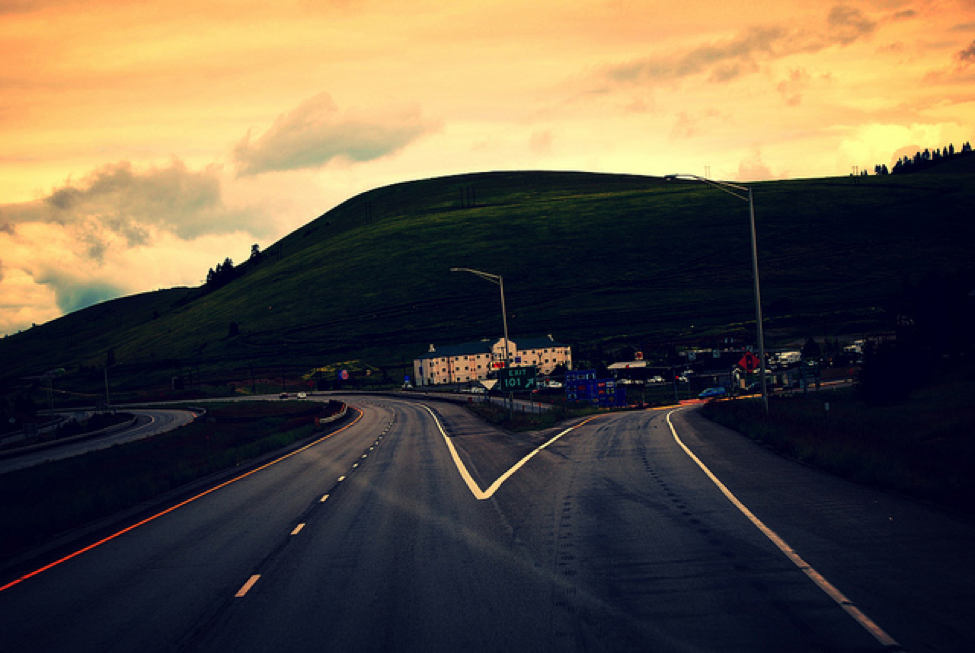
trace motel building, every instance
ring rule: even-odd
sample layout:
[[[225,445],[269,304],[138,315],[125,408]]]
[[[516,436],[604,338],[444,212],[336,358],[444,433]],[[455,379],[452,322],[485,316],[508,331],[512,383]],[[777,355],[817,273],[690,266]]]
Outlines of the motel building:
[[[419,386],[470,382],[488,379],[488,374],[504,367],[505,342],[503,338],[493,343],[487,340],[437,347],[431,344],[428,352],[413,361],[414,383]],[[550,374],[558,364],[564,364],[567,369],[571,369],[571,346],[556,342],[550,334],[544,338],[528,338],[508,341],[508,352],[512,367],[536,366],[540,375]]]

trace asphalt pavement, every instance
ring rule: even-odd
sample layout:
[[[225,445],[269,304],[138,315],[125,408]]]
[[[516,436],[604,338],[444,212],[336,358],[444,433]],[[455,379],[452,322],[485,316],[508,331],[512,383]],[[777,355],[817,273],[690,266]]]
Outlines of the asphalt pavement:
[[[0,649],[15,651],[512,651],[967,651],[975,638],[972,624],[975,529],[969,522],[930,506],[875,492],[782,460],[751,442],[702,419],[691,409],[613,413],[528,435],[493,430],[456,405],[357,395],[346,398],[363,415],[328,438],[0,591]],[[842,594],[840,603],[822,584]]]

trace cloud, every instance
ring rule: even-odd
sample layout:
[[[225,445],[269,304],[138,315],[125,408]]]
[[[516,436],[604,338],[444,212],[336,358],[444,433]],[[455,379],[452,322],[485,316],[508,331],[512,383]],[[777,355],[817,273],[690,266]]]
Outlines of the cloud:
[[[877,23],[867,18],[859,9],[845,5],[838,5],[831,9],[827,18],[827,23],[831,40],[842,45],[847,45],[865,36],[872,34],[877,29]]]
[[[318,168],[340,158],[358,162],[374,160],[396,152],[423,135],[439,129],[439,124],[423,118],[418,108],[399,109],[378,113],[341,112],[328,94],[322,93],[307,100],[290,112],[280,115],[266,132],[253,139],[249,132],[235,147],[233,153],[239,176],[256,175],[266,172]]]
[[[50,272],[35,279],[36,283],[50,287],[55,293],[57,307],[64,313],[82,309],[107,300],[119,297],[125,294],[125,289],[117,285],[104,281],[86,280],[64,270]]]
[[[955,56],[956,60],[966,67],[975,61],[975,41],[974,39],[970,45],[966,48],[956,53]]]
[[[101,166],[78,180],[69,179],[36,201],[0,206],[0,250],[3,254],[3,274],[0,278],[0,293],[11,306],[0,319],[0,329],[8,332],[58,316],[54,306],[64,314],[124,294],[175,285],[197,285],[209,267],[229,256],[243,256],[254,241],[277,234],[279,226],[261,207],[228,207],[223,198],[220,166],[191,169],[177,159],[166,165],[139,169],[126,161]]]
[[[795,69],[790,72],[788,77],[777,84],[776,88],[786,105],[792,107],[801,105],[803,92],[810,82],[810,76],[804,69]]]
[[[757,55],[771,55],[777,46],[787,35],[787,31],[779,27],[752,27],[740,36],[728,42],[699,47],[677,56],[651,57],[612,67],[607,72],[607,76],[618,82],[637,83],[647,81],[676,79],[706,72],[712,70],[715,81],[727,81],[739,75],[743,67],[754,68],[753,58]]]
[[[17,224],[32,222],[57,224],[72,231],[81,243],[87,245],[92,258],[100,258],[99,253],[112,243],[127,247],[133,247],[150,244],[151,227],[174,234],[185,241],[205,235],[244,231],[260,236],[266,234],[268,229],[259,210],[232,210],[223,203],[219,166],[212,165],[200,170],[192,170],[175,158],[168,166],[138,170],[126,161],[101,166],[77,182],[69,179],[37,202],[0,206],[0,231],[12,231]]]
[[[967,47],[956,52],[953,56],[953,62],[941,68],[929,71],[924,79],[929,82],[940,82],[953,79],[951,78],[962,79],[970,76],[969,70],[975,61],[975,39]]]
[[[737,179],[741,181],[756,181],[769,180],[786,177],[787,173],[778,175],[773,173],[771,169],[763,160],[761,150],[755,149],[747,158],[740,161],[738,170]]]
[[[706,74],[711,82],[727,82],[759,71],[761,62],[775,60],[801,53],[813,53],[835,45],[846,46],[875,32],[878,24],[856,8],[838,4],[827,13],[825,28],[818,31],[804,28],[792,28],[781,25],[751,26],[732,39],[699,46],[682,53],[652,56],[612,66],[603,71],[602,77],[616,83],[634,84],[681,79],[692,76]]]

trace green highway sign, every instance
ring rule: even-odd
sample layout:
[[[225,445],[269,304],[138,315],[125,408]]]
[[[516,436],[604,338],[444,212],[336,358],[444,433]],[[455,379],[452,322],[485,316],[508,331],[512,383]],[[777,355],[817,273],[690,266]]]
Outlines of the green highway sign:
[[[498,371],[498,388],[504,392],[530,391],[536,389],[536,383],[537,369],[534,365],[525,367],[505,368]]]
[[[800,368],[800,379],[806,379],[817,380],[821,378],[821,372],[819,362],[814,360],[802,361]]]

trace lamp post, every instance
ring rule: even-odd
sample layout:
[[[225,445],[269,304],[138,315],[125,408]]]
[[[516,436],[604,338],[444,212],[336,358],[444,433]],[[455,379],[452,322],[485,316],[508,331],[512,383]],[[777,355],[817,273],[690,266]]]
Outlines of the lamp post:
[[[504,344],[504,364],[506,370],[509,366],[510,360],[508,346],[508,331],[505,302],[503,280],[502,276],[464,267],[451,267],[450,272],[465,272],[470,273],[496,284],[500,287],[501,303],[503,322]],[[513,399],[511,402],[511,409],[513,412]]]
[[[766,417],[768,416],[768,399],[765,368],[765,349],[759,276],[753,193],[751,187],[720,181],[713,180],[696,175],[684,174],[665,175],[664,180],[671,181],[679,179],[697,181],[727,193],[749,204],[751,249],[758,345],[759,349],[760,381],[762,398]]]

